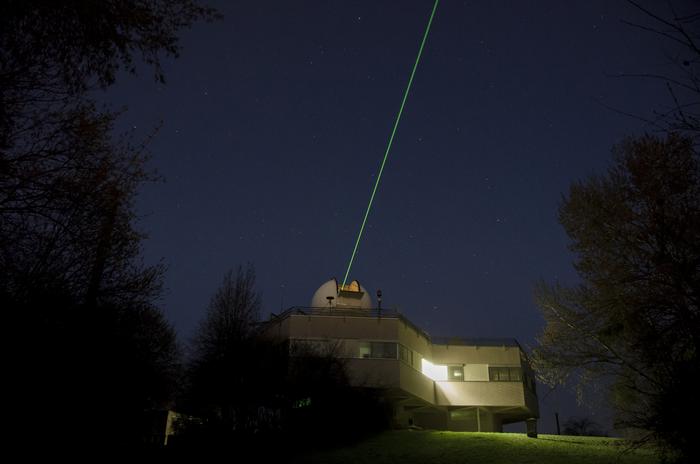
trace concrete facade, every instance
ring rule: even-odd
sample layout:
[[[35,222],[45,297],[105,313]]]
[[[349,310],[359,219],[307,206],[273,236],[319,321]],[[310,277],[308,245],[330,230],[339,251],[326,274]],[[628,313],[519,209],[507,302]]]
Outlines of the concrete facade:
[[[347,308],[329,307],[293,308],[272,318],[266,325],[267,334],[293,342],[333,347],[338,356],[345,357],[352,384],[360,387],[381,388],[392,401],[396,428],[414,426],[443,430],[500,432],[504,424],[536,419],[539,414],[534,377],[525,353],[514,339],[485,340],[445,339],[432,338],[398,312],[364,308]]]

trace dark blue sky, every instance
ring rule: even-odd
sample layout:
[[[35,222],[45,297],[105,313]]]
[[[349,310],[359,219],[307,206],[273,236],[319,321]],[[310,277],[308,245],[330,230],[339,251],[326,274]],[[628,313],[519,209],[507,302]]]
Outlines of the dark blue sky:
[[[651,130],[638,121],[607,109],[605,105],[643,116],[670,104],[660,82],[607,75],[668,70],[669,60],[659,38],[621,23],[620,19],[647,21],[623,0],[462,1],[441,0],[351,276],[373,292],[381,287],[385,306],[395,306],[430,334],[478,337],[516,337],[524,346],[532,346],[543,323],[531,295],[536,280],[576,282],[566,237],[556,218],[561,196],[575,180],[606,169],[612,146],[624,137]],[[221,22],[198,25],[183,35],[181,58],[166,62],[166,86],[156,84],[146,70],[137,77],[125,76],[106,95],[114,107],[128,107],[120,122],[141,137],[163,124],[150,146],[153,165],[166,181],[145,186],[138,200],[142,229],[150,235],[144,250],[147,263],[162,261],[168,266],[162,309],[184,339],[193,332],[226,269],[251,261],[256,266],[266,314],[294,305],[307,305],[315,289],[331,276],[342,278],[433,1],[258,1],[250,2],[210,2],[226,16]],[[544,431],[553,431],[552,409],[560,407],[564,418],[577,413],[570,395],[541,393]]]

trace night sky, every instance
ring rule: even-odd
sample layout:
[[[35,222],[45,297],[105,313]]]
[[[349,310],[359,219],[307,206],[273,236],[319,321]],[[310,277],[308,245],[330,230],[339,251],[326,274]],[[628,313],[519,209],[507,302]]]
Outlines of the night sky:
[[[652,129],[607,107],[644,116],[670,105],[668,94],[658,81],[611,76],[621,73],[660,72],[669,68],[669,50],[659,38],[621,23],[620,19],[648,22],[625,1],[459,1],[441,0],[351,275],[373,294],[381,287],[385,307],[395,307],[430,334],[476,337],[515,337],[525,346],[532,346],[544,323],[532,299],[536,280],[576,282],[565,233],[557,221],[558,203],[573,181],[604,170],[611,160],[610,147],[625,137]],[[153,166],[165,180],[145,186],[138,200],[141,229],[150,235],[144,246],[145,262],[167,264],[162,308],[184,341],[191,335],[226,270],[251,261],[255,265],[264,302],[264,316],[295,305],[307,306],[316,287],[333,276],[342,279],[432,5],[434,0],[388,1],[257,1],[249,2],[209,2],[226,16],[221,22],[197,25],[182,35],[183,56],[165,62],[166,85],[156,84],[145,67],[136,78],[125,74],[104,97],[113,108],[127,107],[119,123],[142,138],[163,123],[150,145]],[[603,410],[576,409],[571,393],[548,394],[540,388],[541,431],[553,432],[553,409],[559,409],[563,418],[582,413],[604,423]]]

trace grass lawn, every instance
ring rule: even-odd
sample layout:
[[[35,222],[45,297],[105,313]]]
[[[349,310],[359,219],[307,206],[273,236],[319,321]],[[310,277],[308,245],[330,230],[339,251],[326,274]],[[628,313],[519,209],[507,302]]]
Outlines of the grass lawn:
[[[528,438],[525,434],[421,431],[391,431],[352,446],[330,451],[318,452],[303,458],[298,462],[340,463],[405,464],[445,464],[449,463],[488,464],[518,464],[522,463],[545,464],[600,464],[604,463],[623,464],[657,464],[659,461],[650,450],[625,451],[625,443],[618,439],[608,438],[547,435],[541,435],[536,439]]]

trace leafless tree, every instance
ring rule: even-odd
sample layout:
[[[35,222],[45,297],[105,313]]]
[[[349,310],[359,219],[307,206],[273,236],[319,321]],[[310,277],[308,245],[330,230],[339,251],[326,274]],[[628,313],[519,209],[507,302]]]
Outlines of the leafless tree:
[[[700,7],[697,2],[683,2],[679,1],[657,2],[648,5],[636,0],[626,0],[641,16],[639,21],[622,20],[625,24],[648,34],[653,34],[659,38],[659,44],[663,46],[668,63],[668,71],[658,73],[636,73],[632,72],[622,73],[617,77],[650,79],[657,81],[666,88],[669,96],[669,105],[663,109],[655,109],[650,117],[637,115],[632,115],[660,131],[674,131],[683,133],[697,141],[700,136]]]

